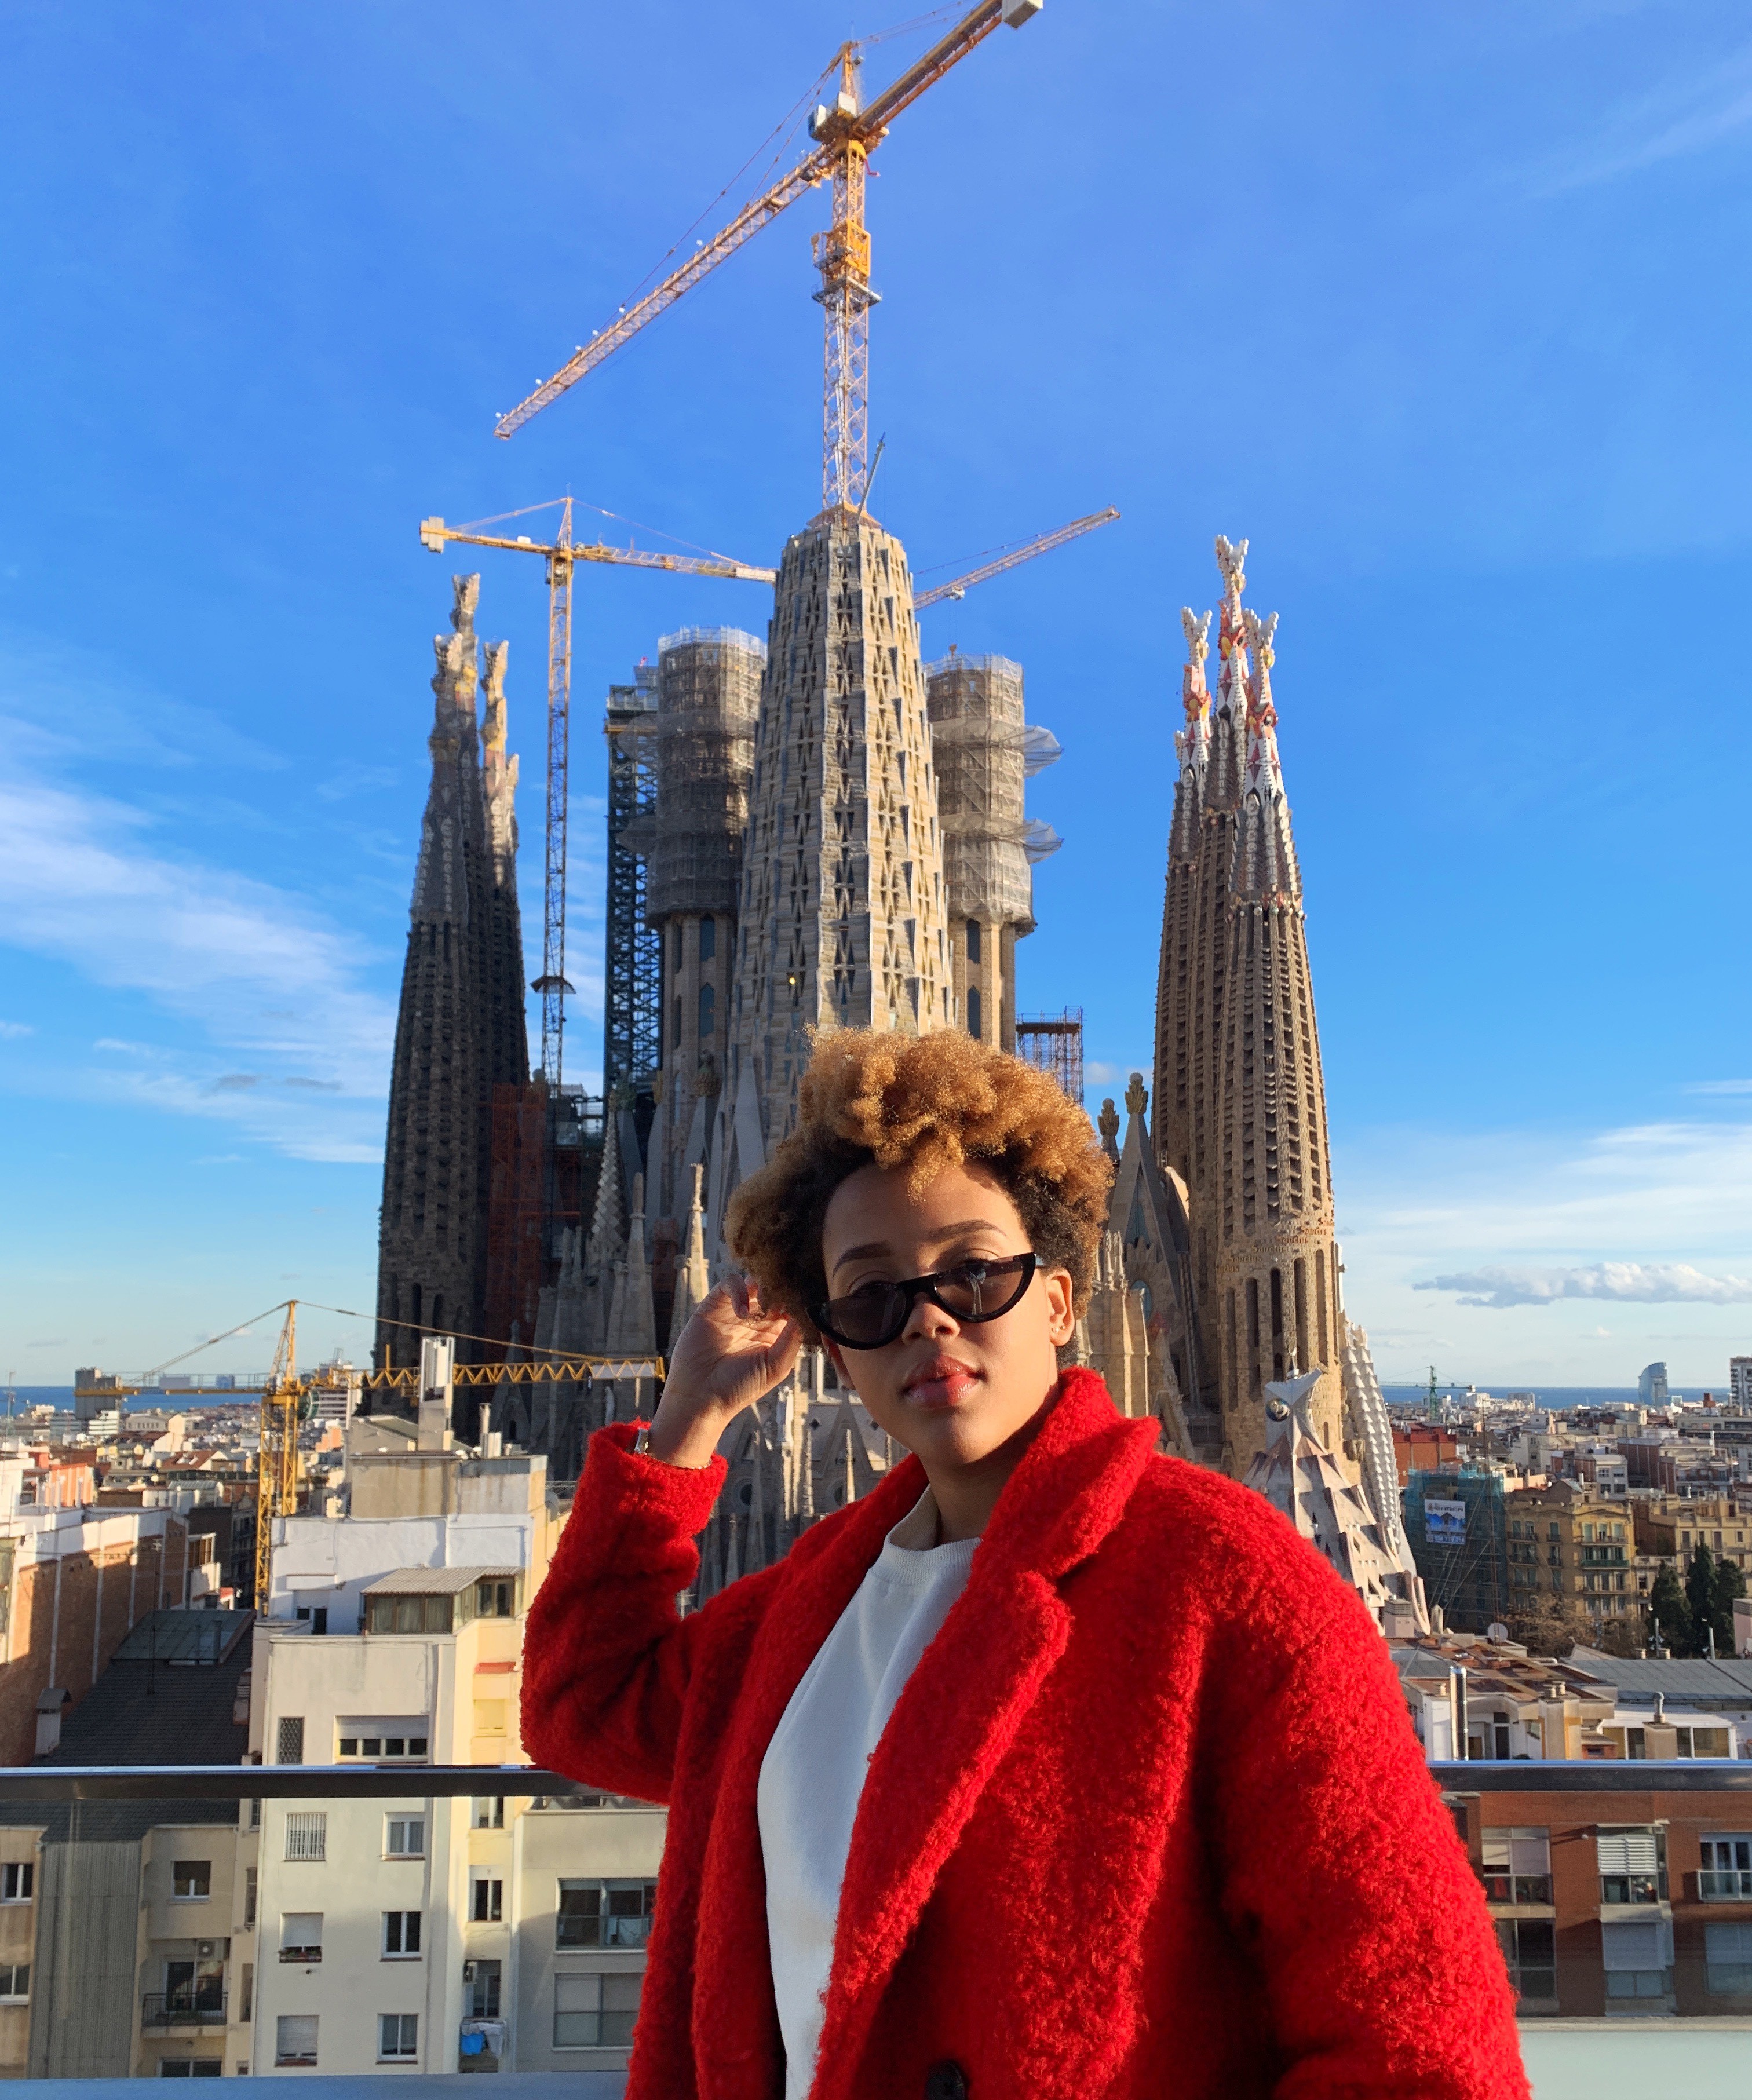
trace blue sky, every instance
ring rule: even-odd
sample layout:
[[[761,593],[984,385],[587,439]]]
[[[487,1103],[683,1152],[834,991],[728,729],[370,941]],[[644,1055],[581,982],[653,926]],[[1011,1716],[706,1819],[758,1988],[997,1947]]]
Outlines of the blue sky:
[[[925,618],[927,646],[1010,654],[1067,755],[1031,792],[1068,843],[1037,876],[1039,931],[1021,951],[1025,1008],[1084,1008],[1094,1105],[1147,1058],[1184,602],[1214,602],[1213,533],[1249,536],[1251,601],[1281,612],[1275,690],[1307,892],[1349,1294],[1385,1376],[1622,1383],[1652,1356],[1702,1385],[1752,1341],[1752,993],[1745,963],[1745,603],[1752,424],[1746,372],[1752,21],[1736,0],[1233,0],[1216,6],[1053,0],[1022,32],[998,33],[901,120],[875,159],[872,427],[889,438],[874,507],[925,571],[1116,502],[1123,523]],[[417,545],[420,517],[477,518],[571,491],[646,526],[767,563],[819,501],[819,344],[805,200],[595,377],[505,444],[491,422],[612,313],[814,79],[840,39],[903,19],[900,6],[333,4],[83,9],[8,0],[0,532],[0,1366],[27,1383],[155,1361],[289,1294],[351,1307],[371,1302],[384,1089],[448,568]],[[599,1069],[602,691],[676,626],[766,620],[758,588],[603,571],[578,589],[571,913],[585,951],[576,1063]],[[543,595],[536,563],[484,558],[480,627],[510,638],[513,743],[524,752],[525,912],[538,906]],[[363,1346],[361,1325],[311,1314],[307,1346]],[[920,47],[917,34],[871,51],[872,86]],[[205,1361],[265,1359],[262,1330]]]

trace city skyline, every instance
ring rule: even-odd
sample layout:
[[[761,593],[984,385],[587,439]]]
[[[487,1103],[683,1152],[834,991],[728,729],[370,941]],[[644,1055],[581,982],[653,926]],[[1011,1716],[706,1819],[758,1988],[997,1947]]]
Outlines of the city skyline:
[[[1544,6],[1432,28],[1385,10],[1245,8],[1225,27],[1054,0],[1022,35],[1001,37],[898,126],[874,183],[873,425],[890,439],[871,507],[929,574],[1111,501],[1121,524],[923,618],[925,644],[1013,656],[1066,750],[1032,805],[1064,835],[1017,960],[1023,1008],[1084,1008],[1092,1111],[1151,1064],[1154,935],[1173,777],[1182,598],[1211,603],[1210,534],[1249,537],[1253,602],[1283,616],[1277,704],[1308,894],[1349,1304],[1386,1379],[1620,1385],[1664,1356],[1678,1385],[1716,1384],[1752,1335],[1747,995],[1720,946],[1735,827],[1697,796],[1689,749],[1732,779],[1747,735],[1715,620],[1745,571],[1746,412],[1732,390],[1745,295],[1707,260],[1745,205],[1746,55],[1727,9]],[[544,27],[317,12],[306,41],[247,17],[203,38],[27,17],[19,60],[39,112],[80,104],[106,156],[27,113],[7,148],[24,237],[8,464],[21,498],[0,534],[3,828],[0,1081],[11,1110],[4,1362],[24,1385],[60,1383],[77,1360],[136,1370],[286,1294],[369,1308],[394,997],[425,778],[429,638],[445,625],[452,567],[418,550],[417,518],[496,514],[564,489],[759,563],[813,510],[819,348],[803,226],[785,223],[511,445],[492,444],[490,419],[609,314],[827,55],[823,25],[800,7],[743,25],[680,11],[715,93],[683,140],[651,136],[651,91],[670,55],[657,22]],[[584,933],[572,1073],[599,1070],[602,691],[690,622],[764,629],[770,600],[757,587],[607,571],[581,585],[575,678],[572,911]],[[510,747],[522,756],[525,942],[540,885],[541,594],[536,577],[483,557],[479,631],[510,638]],[[1212,83],[1174,108],[1165,149],[1116,121],[1136,79],[1174,69]],[[530,207],[538,179],[563,174],[587,204],[558,231]],[[366,1353],[368,1326],[311,1318],[309,1348]],[[977,240],[958,185],[990,177]],[[1339,117],[1355,152],[1335,166],[1320,135]],[[1028,180],[1002,161],[1013,129],[1030,143]],[[874,49],[877,83],[912,51]]]

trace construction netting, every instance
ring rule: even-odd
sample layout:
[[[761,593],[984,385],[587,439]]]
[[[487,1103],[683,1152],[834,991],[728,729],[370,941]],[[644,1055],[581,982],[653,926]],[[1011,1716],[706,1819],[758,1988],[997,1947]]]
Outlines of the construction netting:
[[[653,920],[678,914],[735,913],[741,837],[747,826],[756,723],[766,647],[757,637],[734,628],[688,628],[662,638],[658,646],[657,809],[647,908]]]
[[[1023,669],[1011,660],[996,655],[965,655],[955,652],[926,668],[928,715],[931,722],[945,872],[951,916],[1033,929],[1031,865],[1061,843],[1049,827],[1024,814],[1024,781],[1061,754],[1050,733],[1024,721]]]

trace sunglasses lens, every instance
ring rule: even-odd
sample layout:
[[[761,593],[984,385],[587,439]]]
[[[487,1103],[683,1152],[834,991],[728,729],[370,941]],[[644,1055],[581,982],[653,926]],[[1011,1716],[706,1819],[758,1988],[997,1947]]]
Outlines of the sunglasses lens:
[[[828,1331],[845,1345],[855,1348],[876,1348],[893,1339],[904,1319],[903,1293],[890,1286],[877,1286],[828,1302],[822,1308]]]
[[[967,1263],[942,1274],[937,1282],[937,1295],[947,1309],[957,1317],[974,1321],[987,1320],[1012,1308],[1028,1280],[1026,1260],[1016,1260],[997,1263]]]

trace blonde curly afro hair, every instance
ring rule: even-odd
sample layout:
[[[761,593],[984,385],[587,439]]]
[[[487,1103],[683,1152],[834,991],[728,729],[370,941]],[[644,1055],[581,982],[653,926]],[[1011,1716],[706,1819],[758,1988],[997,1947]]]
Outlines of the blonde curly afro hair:
[[[920,1193],[947,1167],[976,1162],[988,1170],[1014,1203],[1042,1265],[1069,1270],[1079,1312],[1087,1306],[1113,1173],[1087,1116],[1036,1066],[989,1049],[956,1030],[913,1036],[845,1030],[821,1035],[801,1083],[798,1127],[779,1145],[771,1162],[737,1189],[726,1216],[729,1243],[768,1303],[795,1316],[814,1338],[810,1308],[826,1297],[822,1235],[828,1202],[841,1182],[866,1165],[907,1171],[910,1188]]]

